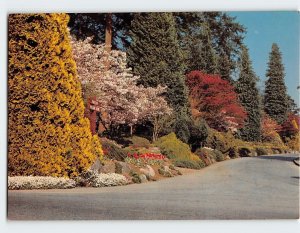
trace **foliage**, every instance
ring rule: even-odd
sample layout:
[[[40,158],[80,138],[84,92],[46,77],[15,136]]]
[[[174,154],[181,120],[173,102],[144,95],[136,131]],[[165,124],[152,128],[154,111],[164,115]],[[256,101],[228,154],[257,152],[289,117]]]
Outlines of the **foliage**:
[[[87,186],[94,187],[101,187],[114,186],[118,186],[125,185],[129,183],[126,177],[120,174],[112,173],[108,173],[106,174],[102,173],[98,173],[94,171],[90,170],[87,171],[81,175],[81,180],[82,178],[85,182]]]
[[[65,189],[74,188],[76,184],[75,180],[64,178],[51,177],[39,176],[18,176],[10,177],[9,175],[8,180],[8,190],[13,190],[34,189]]]
[[[152,140],[153,142],[157,140],[159,136],[165,135],[170,133],[174,131],[174,128],[176,121],[175,117],[171,114],[169,115],[165,114],[167,115],[158,115],[152,119],[155,119],[152,121],[153,129]]]
[[[278,132],[280,132],[282,127],[274,120],[269,117],[269,116],[265,114],[262,119],[261,127],[262,129],[262,138],[263,142],[271,142],[278,141],[278,139],[281,140],[279,135]]]
[[[214,150],[215,156],[216,161],[219,162],[224,160],[225,159],[223,154],[219,151],[218,150]]]
[[[149,148],[151,145],[150,141],[148,139],[134,135],[135,136],[133,136],[129,138],[125,138],[128,139],[131,143],[129,144],[133,147],[142,147]]]
[[[89,129],[89,122],[84,117],[84,105],[82,100],[80,83],[77,77],[76,68],[72,55],[67,26],[68,16],[64,14],[11,14],[9,18],[9,42],[8,47],[9,51],[8,62],[8,88],[9,92],[8,101],[8,125],[9,129],[8,142],[9,147],[8,156],[8,173],[13,176],[20,175],[55,176],[73,177],[89,168],[96,158],[102,155],[100,143],[93,139]]]
[[[191,104],[192,109],[196,109],[200,112],[200,116],[201,116],[205,119],[209,126],[218,130],[225,131],[230,130],[234,131],[238,128],[242,127],[245,119],[246,118],[246,114],[243,108],[238,101],[237,96],[232,85],[230,85],[228,81],[222,79],[217,75],[212,75],[206,74],[200,71],[193,71],[188,74],[186,78],[186,82],[189,88],[190,99],[194,99],[197,101],[192,101]]]
[[[289,148],[294,151],[298,151],[299,153],[300,149],[300,140],[299,133],[297,133],[297,134],[292,137],[293,138],[287,139],[287,140],[286,144],[288,148]]]
[[[300,113],[300,109],[295,101],[291,96],[287,94],[288,104],[288,113],[298,115]]]
[[[134,74],[141,77],[138,81],[138,83],[146,87],[156,87],[159,85],[167,86],[166,99],[169,105],[174,109],[174,113],[179,112],[183,109],[186,111],[188,103],[187,96],[187,91],[184,80],[183,56],[178,43],[174,19],[172,13],[138,13],[134,15],[129,35],[132,41],[128,50],[127,51],[129,64],[133,69]]]
[[[204,15],[205,15],[208,26],[211,30],[214,46],[218,56],[218,71],[222,79],[229,81],[232,85],[233,81],[231,75],[236,68],[236,58],[238,57],[243,44],[244,35],[246,31],[245,27],[235,21],[236,18],[231,16],[227,13],[221,12],[205,12]]]
[[[126,152],[118,145],[114,142],[105,138],[101,139],[103,149],[104,157],[105,158],[113,159],[116,160],[120,161],[124,161],[127,156]]]
[[[252,63],[250,60],[247,47],[243,47],[241,56],[240,65],[240,70],[239,77],[236,83],[236,91],[238,95],[238,98],[241,104],[244,108],[247,113],[247,117],[244,126],[240,130],[240,135],[243,140],[248,141],[260,141],[261,137],[261,116],[260,101],[259,92],[256,86],[256,83],[258,79],[255,74],[252,67]]]
[[[205,141],[204,146],[214,149],[216,149],[224,153],[226,153],[229,149],[229,142],[232,138],[233,139],[235,138],[229,134],[231,133],[222,133],[210,128],[209,128],[208,132],[208,136]]]
[[[227,80],[232,83],[231,73],[237,68],[236,63],[236,59],[239,55],[240,50],[243,44],[243,40],[245,29],[242,25],[235,21],[235,18],[230,16],[226,13],[222,12],[175,12],[173,14],[175,18],[180,47],[181,47],[185,55],[185,61],[187,64],[187,72],[194,70],[201,70],[207,73],[219,73],[224,80]]]
[[[258,153],[256,148],[264,149],[268,154],[277,153],[277,151],[287,151],[288,147],[284,145],[278,134],[278,138],[276,140],[268,142],[249,142],[243,141],[234,137],[230,132],[219,132],[213,129],[209,129],[209,134],[204,145],[210,148],[219,150],[222,154],[227,155],[233,158],[241,156],[254,156]],[[197,150],[195,153],[197,154]]]
[[[142,182],[140,177],[139,174],[138,174],[135,172],[131,171],[130,174],[132,178],[133,183],[141,183]]]
[[[270,53],[267,72],[266,74],[267,80],[265,84],[264,105],[264,111],[273,119],[279,124],[281,124],[287,119],[289,104],[288,100],[287,89],[284,82],[284,68],[280,51],[278,45],[274,43],[272,46],[272,49]]]
[[[215,162],[219,162],[224,160],[224,156],[223,153],[216,149],[207,148],[203,147],[205,148],[200,148],[196,150],[195,154],[200,157],[200,159],[204,161],[206,165],[209,165]]]
[[[256,152],[258,156],[263,155],[268,155],[268,153],[269,153],[267,149],[259,147],[257,149],[256,147]]]
[[[174,166],[179,167],[193,169],[197,169],[197,170],[205,167],[206,166],[204,162],[201,160],[197,161],[185,160],[176,160],[173,162]]]
[[[151,87],[146,88],[142,86],[138,86],[137,83],[140,78],[132,75],[130,68],[127,68],[126,53],[119,51],[113,50],[108,54],[104,49],[104,45],[91,44],[91,38],[81,41],[73,38],[72,42],[74,58],[76,62],[78,71],[79,78],[82,84],[87,85],[92,85],[94,94],[95,94],[100,105],[101,115],[101,122],[107,130],[113,130],[109,128],[124,124],[133,125],[140,121],[147,120],[153,123],[157,117],[164,115],[170,115],[172,110],[168,105],[162,95],[167,89],[159,85],[155,88]],[[107,69],[106,64],[109,64],[109,69]]]
[[[282,128],[281,129],[280,134],[284,139],[285,140],[287,138],[292,138],[298,134],[299,134],[300,127],[299,129],[300,121],[300,116],[292,113],[291,112],[288,116],[287,120],[282,124]]]
[[[191,160],[193,156],[192,152],[190,150],[189,146],[181,141],[176,137],[175,132],[170,134],[162,137],[157,140],[154,144],[156,146],[160,148],[162,153],[168,157],[170,159],[187,160]]]
[[[182,142],[187,143],[188,143],[189,139],[190,139],[189,122],[190,121],[189,117],[186,113],[185,111],[181,111],[179,115],[178,113],[176,120],[175,121],[174,127],[174,131],[176,135]]]
[[[202,145],[205,141],[208,135],[208,127],[204,119],[195,119],[197,120],[192,120],[190,126],[189,125],[190,136],[189,143],[193,152],[198,148],[202,146]]]
[[[88,37],[93,37],[93,42],[98,43],[104,43],[105,39],[106,19],[107,13],[70,13],[70,21],[68,25],[70,29],[70,33],[78,39],[84,40]],[[133,13],[112,13],[112,36],[113,34],[112,43],[113,48],[123,49],[128,46],[130,42],[129,39],[128,34],[133,16]]]
[[[188,27],[187,32],[189,36],[183,36],[181,43],[182,48],[185,53],[185,59],[187,73],[193,70],[201,70],[207,73],[216,74],[217,72],[217,59],[216,52],[213,47],[211,35],[211,31],[206,22],[204,22],[199,24],[196,31],[194,27]]]

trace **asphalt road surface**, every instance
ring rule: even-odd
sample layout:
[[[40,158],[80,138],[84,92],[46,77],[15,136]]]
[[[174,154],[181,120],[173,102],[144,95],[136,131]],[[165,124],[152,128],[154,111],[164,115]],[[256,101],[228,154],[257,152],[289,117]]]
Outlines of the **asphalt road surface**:
[[[299,168],[292,161],[297,155],[285,155],[263,156],[251,158],[243,158],[221,162],[191,174],[149,183],[131,185],[120,187],[94,188],[79,188],[68,190],[40,190],[8,191],[8,220],[125,220],[150,219],[154,220],[177,219],[185,220],[190,219],[299,219]]]

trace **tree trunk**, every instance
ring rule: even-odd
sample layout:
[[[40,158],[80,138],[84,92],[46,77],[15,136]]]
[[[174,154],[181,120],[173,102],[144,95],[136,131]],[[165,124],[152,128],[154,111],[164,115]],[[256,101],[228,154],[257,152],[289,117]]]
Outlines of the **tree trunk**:
[[[157,139],[158,135],[158,127],[159,127],[158,123],[158,119],[159,118],[155,117],[153,123],[153,131],[152,140],[154,143]]]
[[[106,16],[106,20],[105,37],[105,51],[107,52],[107,56],[105,60],[105,69],[106,71],[109,70],[110,66],[109,57],[110,51],[111,53],[112,43],[112,13],[107,13]]]
[[[112,13],[107,13],[106,16],[106,21],[105,38],[105,50],[109,53],[111,51],[112,43]]]

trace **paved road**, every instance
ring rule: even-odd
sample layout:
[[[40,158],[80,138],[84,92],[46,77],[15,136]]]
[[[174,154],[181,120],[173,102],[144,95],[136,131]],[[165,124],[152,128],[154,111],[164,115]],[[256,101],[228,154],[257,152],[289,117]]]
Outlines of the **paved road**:
[[[274,219],[299,218],[299,168],[291,161],[298,156],[292,155],[263,156],[252,158],[242,158],[218,163],[194,173],[182,176],[144,184],[137,184],[120,187],[96,188],[78,188],[70,190],[8,191],[8,219],[13,220],[57,220],[72,219],[76,220],[139,219]]]

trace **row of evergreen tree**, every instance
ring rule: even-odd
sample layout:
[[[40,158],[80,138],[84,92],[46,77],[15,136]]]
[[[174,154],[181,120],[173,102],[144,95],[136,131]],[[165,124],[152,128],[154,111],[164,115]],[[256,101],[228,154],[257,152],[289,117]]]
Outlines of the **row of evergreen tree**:
[[[263,98],[257,86],[258,78],[253,70],[248,50],[243,42],[246,29],[234,20],[236,19],[223,12],[203,12],[201,13],[150,13],[112,14],[113,28],[113,46],[127,51],[129,67],[133,67],[133,72],[141,77],[140,84],[153,87],[160,84],[168,87],[167,100],[175,111],[175,132],[181,138],[186,138],[189,134],[187,124],[190,117],[187,88],[185,84],[185,74],[193,70],[200,70],[209,74],[217,74],[234,85],[239,96],[239,100],[247,112],[247,118],[244,126],[240,131],[241,138],[248,141],[260,141],[261,135],[261,119],[264,112],[281,125],[287,118],[287,114],[294,102],[287,94],[286,87],[284,81],[284,69],[279,48],[276,44],[272,45],[266,76],[267,78]],[[102,42],[107,18],[104,14],[71,14],[71,20],[69,24],[72,33],[81,38],[93,35],[95,42]],[[234,73],[237,79],[233,79]]]

